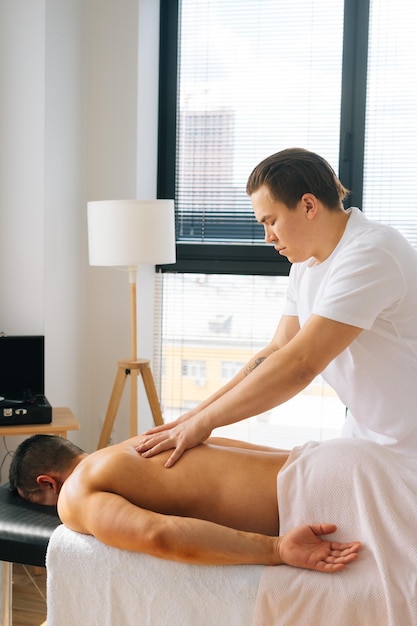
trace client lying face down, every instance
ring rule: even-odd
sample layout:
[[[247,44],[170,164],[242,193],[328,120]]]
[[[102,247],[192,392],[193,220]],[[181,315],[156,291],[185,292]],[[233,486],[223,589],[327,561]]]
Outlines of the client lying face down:
[[[299,527],[280,537],[277,492],[277,476],[288,460],[289,453],[226,439],[213,438],[185,453],[183,461],[167,471],[164,465],[170,453],[164,452],[149,459],[144,458],[135,450],[140,440],[136,437],[97,451],[89,455],[66,439],[51,435],[35,435],[20,444],[14,455],[9,472],[10,487],[31,502],[57,506],[61,521],[72,530],[90,535],[115,548],[145,553],[161,558],[199,564],[253,564],[276,565],[284,564],[325,572],[338,572],[355,559],[360,548],[360,542],[338,543],[319,537],[336,531],[335,524],[322,523]]]

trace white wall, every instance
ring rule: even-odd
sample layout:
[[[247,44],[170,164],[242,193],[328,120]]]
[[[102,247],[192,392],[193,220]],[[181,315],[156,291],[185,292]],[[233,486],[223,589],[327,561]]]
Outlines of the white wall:
[[[44,123],[45,45],[45,2],[35,3],[23,0],[7,0],[0,3],[0,91],[1,95],[0,124],[0,330],[9,332],[42,333],[44,329],[44,243],[45,239],[44,184],[45,173],[43,156],[45,128]]]
[[[81,421],[83,417],[83,381],[85,377],[85,353],[83,347],[83,319],[85,315],[85,283],[86,249],[85,225],[83,215],[85,204],[86,173],[84,152],[86,148],[85,135],[86,119],[83,108],[85,97],[85,56],[88,52],[84,40],[85,13],[82,0],[47,0],[45,16],[45,47],[44,120],[44,264],[43,268],[44,284],[43,322],[46,350],[46,395],[53,406],[69,406]],[[73,438],[84,444],[86,434],[82,431]],[[83,430],[87,430],[87,425],[82,421]]]
[[[81,424],[81,430],[70,438],[90,452],[95,448],[111,389],[118,359],[130,356],[128,276],[115,270],[88,267],[86,228],[87,200],[155,197],[156,184],[158,21],[158,2],[150,0],[2,0],[0,7],[0,266],[0,330],[12,334],[46,334],[46,393],[53,406],[70,406]],[[140,357],[150,358],[152,354],[152,268],[147,268],[138,275]],[[127,436],[127,404],[125,400],[116,422],[115,441]],[[141,398],[140,429],[150,426],[149,410]],[[13,448],[17,438],[9,438],[8,447]]]

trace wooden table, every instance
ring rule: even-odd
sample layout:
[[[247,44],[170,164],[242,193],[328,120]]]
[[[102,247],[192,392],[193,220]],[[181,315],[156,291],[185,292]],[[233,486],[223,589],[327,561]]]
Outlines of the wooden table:
[[[67,438],[67,432],[70,430],[78,430],[80,425],[70,409],[65,407],[52,408],[52,422],[45,424],[30,424],[20,425],[0,426],[0,437],[5,436],[13,436],[39,434],[55,434]]]

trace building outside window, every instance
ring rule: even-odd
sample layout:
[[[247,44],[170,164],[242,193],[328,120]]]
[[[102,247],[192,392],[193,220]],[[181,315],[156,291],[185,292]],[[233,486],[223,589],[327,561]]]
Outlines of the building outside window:
[[[187,378],[192,380],[196,382],[199,386],[204,386],[206,381],[206,362],[203,360],[197,360],[181,359],[181,374],[183,378]]]
[[[246,362],[232,361],[221,361],[221,371],[220,375],[222,380],[227,381],[234,377],[244,366]]]

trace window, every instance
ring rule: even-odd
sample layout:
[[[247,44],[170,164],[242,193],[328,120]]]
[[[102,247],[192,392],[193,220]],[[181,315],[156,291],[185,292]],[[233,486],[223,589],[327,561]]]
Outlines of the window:
[[[302,146],[326,155],[334,168],[338,170],[343,46],[343,0],[281,0],[180,0],[178,17],[180,38],[177,49],[177,31],[174,27],[173,2],[162,2],[161,51],[161,83],[159,197],[175,197],[176,203],[178,271],[198,271],[197,262],[204,271],[224,273],[288,274],[289,262],[263,243],[263,228],[256,223],[245,189],[249,173],[262,158],[287,146]],[[173,57],[178,57],[178,82],[173,81]]]
[[[387,0],[376,0],[371,3],[370,21],[368,74],[366,110],[364,180],[363,210],[372,219],[391,224],[397,228],[417,247],[417,201],[414,194],[417,159],[415,148],[417,144],[417,81],[413,77],[417,76],[417,40],[415,36],[415,3],[411,0],[402,0],[395,4]]]
[[[181,359],[181,374],[183,378],[188,378],[193,380],[201,386],[205,384],[206,374],[206,365],[205,361],[201,360],[197,360]]]
[[[417,246],[417,204],[412,193],[417,160],[414,148],[417,138],[417,40],[413,34],[415,0],[363,0],[359,2],[312,0],[161,0],[161,75],[158,197],[175,197],[177,217],[177,265],[159,268],[157,279],[160,316],[157,322],[158,350],[153,363],[158,373],[160,357],[166,360],[165,374],[159,376],[166,419],[173,419],[214,392],[236,372],[234,363],[239,366],[271,338],[279,318],[289,269],[288,262],[263,243],[263,232],[254,220],[244,186],[251,169],[263,158],[285,147],[300,146],[316,151],[329,161],[352,193],[349,203],[361,207],[370,218],[393,223]],[[337,435],[344,418],[344,407],[319,377],[305,392],[279,408],[228,429],[228,435],[284,446]],[[182,359],[201,360],[206,364],[205,387],[191,387],[176,378]]]
[[[234,376],[257,351],[264,347],[273,335],[284,305],[288,277],[256,276],[205,275],[186,273],[158,273],[156,277],[158,298],[157,310],[161,312],[161,317],[155,320],[164,365],[164,372],[158,372],[159,357],[154,359],[153,368],[156,379],[161,381],[161,391],[164,419],[169,422],[207,398]],[[319,440],[337,436],[343,423],[345,409],[333,391],[319,376],[300,394],[282,406],[234,425],[215,431],[219,435],[287,448],[303,443],[307,439]]]
[[[244,366],[246,362],[240,361],[221,361],[221,372],[220,376],[223,381],[227,381],[233,378]],[[228,319],[232,319],[231,315]]]

